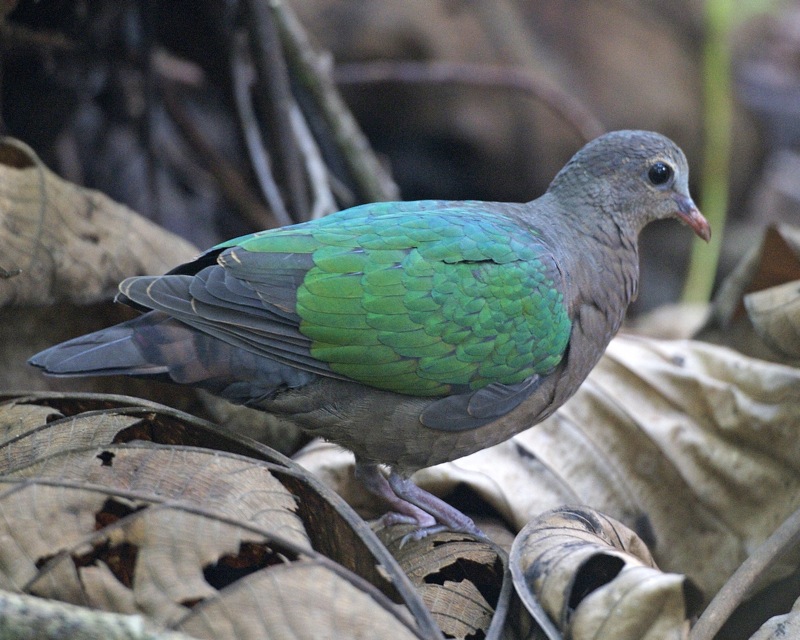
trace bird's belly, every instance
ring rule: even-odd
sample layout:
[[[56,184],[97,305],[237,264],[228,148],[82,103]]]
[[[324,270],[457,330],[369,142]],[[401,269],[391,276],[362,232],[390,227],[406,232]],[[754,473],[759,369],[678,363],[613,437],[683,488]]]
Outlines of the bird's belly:
[[[537,394],[509,413],[482,427],[461,431],[450,431],[428,428],[421,423],[419,416],[433,400],[368,389],[359,384],[321,378],[302,388],[282,392],[257,406],[299,427],[312,436],[324,438],[354,452],[359,461],[388,464],[400,471],[411,472],[421,468],[457,459],[501,442],[535,424],[549,413],[556,380],[554,376]]]

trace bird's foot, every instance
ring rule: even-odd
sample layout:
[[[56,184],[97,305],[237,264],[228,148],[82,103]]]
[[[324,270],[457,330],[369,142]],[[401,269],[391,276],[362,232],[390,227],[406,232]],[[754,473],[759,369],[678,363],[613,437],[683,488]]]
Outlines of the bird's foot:
[[[485,535],[477,528],[472,519],[444,501],[419,487],[410,480],[391,470],[388,480],[376,465],[356,463],[356,476],[370,492],[381,497],[390,504],[392,511],[381,518],[384,525],[399,524],[412,524],[418,528],[403,539],[403,543],[410,539],[418,540],[434,533],[449,531],[473,535],[482,539],[486,539]]]

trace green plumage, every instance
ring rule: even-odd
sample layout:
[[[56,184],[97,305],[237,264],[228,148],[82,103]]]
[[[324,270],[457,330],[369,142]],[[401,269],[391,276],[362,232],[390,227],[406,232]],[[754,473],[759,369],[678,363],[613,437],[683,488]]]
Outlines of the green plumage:
[[[410,203],[379,203],[356,207],[313,222],[255,234],[219,246],[232,249],[234,266],[239,251],[265,255],[286,254],[288,259],[303,253],[314,262],[297,287],[294,311],[299,317],[299,332],[311,340],[310,356],[326,364],[334,373],[380,389],[420,396],[437,396],[481,388],[493,382],[516,384],[535,374],[548,373],[559,363],[569,338],[571,326],[553,259],[534,231],[478,202],[448,203],[427,201]]]

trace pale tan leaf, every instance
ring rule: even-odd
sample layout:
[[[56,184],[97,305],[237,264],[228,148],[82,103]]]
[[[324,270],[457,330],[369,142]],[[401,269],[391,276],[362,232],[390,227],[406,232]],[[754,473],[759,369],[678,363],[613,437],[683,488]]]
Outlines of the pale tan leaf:
[[[767,228],[761,241],[748,252],[721,285],[712,302],[708,319],[696,337],[703,340],[733,347],[745,354],[769,360],[793,364],[798,364],[797,348],[787,351],[781,346],[788,325],[798,326],[796,306],[787,305],[786,291],[780,292],[781,302],[775,301],[774,294],[768,294],[759,302],[756,294],[756,311],[758,326],[754,324],[753,314],[748,307],[748,298],[754,294],[800,280],[800,227],[783,224]],[[772,326],[777,335],[773,336],[767,326]],[[796,346],[796,332],[792,341]]]
[[[789,360],[794,359],[800,360],[800,280],[796,280],[745,295],[743,301],[749,317],[755,331],[769,347]]]
[[[209,600],[194,609],[176,628],[199,638],[236,638],[240,640],[269,638],[321,640],[394,638],[409,639],[418,637],[394,611],[388,601],[364,590],[326,567],[313,562],[298,562],[293,564],[272,567],[253,574],[220,592],[219,596]],[[260,612],[257,616],[247,614],[254,610]]]
[[[296,501],[290,492],[269,471],[264,463],[227,453],[190,449],[175,446],[169,447],[142,444],[71,450],[56,453],[40,458],[33,464],[18,469],[6,477],[48,478],[102,487],[112,490],[132,492],[155,501],[180,500],[201,505],[206,509],[241,522],[255,524],[300,547],[311,548],[302,522],[296,512]]]
[[[698,604],[695,593],[685,577],[661,572],[655,565],[641,540],[623,524],[585,508],[563,509],[543,514],[523,528],[514,543],[510,559],[515,586],[523,601],[538,620],[539,608],[530,604],[538,601],[565,636],[577,640],[585,640],[612,637],[622,640],[685,638],[689,628],[688,619]]]
[[[20,270],[14,277],[0,279],[0,308],[9,305],[40,305],[65,300],[86,304],[113,296],[119,282],[127,276],[150,273],[159,274],[197,254],[196,249],[183,239],[166,231],[99,192],[79,187],[60,178],[48,169],[30,148],[15,139],[0,138],[0,265],[8,271]]]
[[[387,526],[378,530],[378,535],[397,560],[414,585],[439,626],[448,637],[457,638],[489,637],[489,626],[496,615],[502,618],[506,615],[503,589],[504,581],[509,577],[505,571],[505,554],[491,544],[468,535],[444,532],[429,535],[419,540],[407,539],[414,526]]]
[[[13,591],[20,591],[39,574],[39,567],[51,557],[81,542],[87,534],[95,529],[95,513],[101,509],[106,497],[99,493],[72,488],[63,488],[56,492],[48,485],[0,482],[0,543],[0,588]]]
[[[216,607],[213,623],[242,629],[243,637],[276,637],[263,626],[263,600],[253,588],[261,579],[258,574],[298,563],[313,563],[360,595],[343,597],[341,605],[307,596],[332,583],[330,577],[309,576],[314,582],[294,591],[290,584],[280,593],[291,598],[299,620],[319,615],[345,629],[349,605],[365,598],[379,609],[368,613],[373,637],[441,637],[428,611],[399,567],[365,524],[332,493],[279,453],[175,410],[148,402],[119,396],[49,393],[4,398],[0,408],[15,435],[1,444],[6,473],[0,481],[0,586],[67,602],[126,613],[142,613],[163,624],[175,624],[205,606]]]
[[[40,407],[28,405],[18,405],[14,403],[0,404],[0,446],[5,446],[8,441],[13,440],[49,422],[64,417],[61,413],[49,407]],[[15,458],[14,453],[9,456]],[[4,464],[0,460],[0,465]]]
[[[191,513],[179,507],[149,506],[145,503],[138,505],[126,518],[99,531],[85,531],[81,543],[52,559],[25,588],[28,592],[41,596],[94,607],[109,606],[114,610],[127,613],[140,612],[161,623],[170,624],[184,617],[193,604],[218,594],[217,589],[207,580],[206,571],[228,557],[236,557],[247,544],[266,545],[268,540],[264,536],[206,514]],[[53,497],[57,498],[62,488],[52,486]]]
[[[621,520],[645,541],[662,569],[689,575],[707,595],[713,595],[755,547],[765,540],[800,503],[800,369],[746,357],[726,348],[690,341],[663,341],[619,336],[574,398],[548,420],[505,443],[457,461],[419,472],[415,477],[423,485],[444,495],[459,483],[467,484],[518,528],[538,514],[563,504],[587,505]]]
[[[575,612],[571,625],[571,639],[576,640],[601,640],[607,637],[611,629],[616,640],[680,640],[688,637],[690,623],[688,619],[685,587],[687,578],[678,574],[664,573],[652,568],[631,566],[624,568],[614,581],[605,588],[594,591],[584,600]]]
[[[16,468],[23,467],[43,458],[71,449],[101,445],[111,441],[114,435],[125,429],[141,422],[141,417],[110,413],[106,413],[76,417],[65,417],[52,409],[25,404],[19,405],[11,403],[0,407],[0,420],[5,416],[26,416],[24,420],[18,419],[14,427],[0,443],[0,473],[11,473]]]

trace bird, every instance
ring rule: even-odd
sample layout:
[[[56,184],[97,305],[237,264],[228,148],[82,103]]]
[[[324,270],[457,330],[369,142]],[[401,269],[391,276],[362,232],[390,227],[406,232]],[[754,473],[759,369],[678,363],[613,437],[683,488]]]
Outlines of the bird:
[[[29,363],[54,376],[122,375],[154,378],[201,388],[228,400],[271,413],[278,419],[354,452],[355,476],[389,506],[384,524],[411,524],[415,539],[443,530],[482,535],[470,517],[412,482],[413,472],[493,446],[546,419],[576,392],[622,324],[629,303],[636,298],[639,278],[638,235],[650,221],[677,217],[708,243],[712,230],[689,194],[687,157],[675,143],[656,132],[625,130],[607,133],[587,143],[567,162],[541,196],[528,203],[435,200],[380,202],[355,206],[312,221],[257,232],[222,243],[162,276],[132,276],[120,283],[117,299],[143,312],[135,319],[55,345],[31,357]]]

